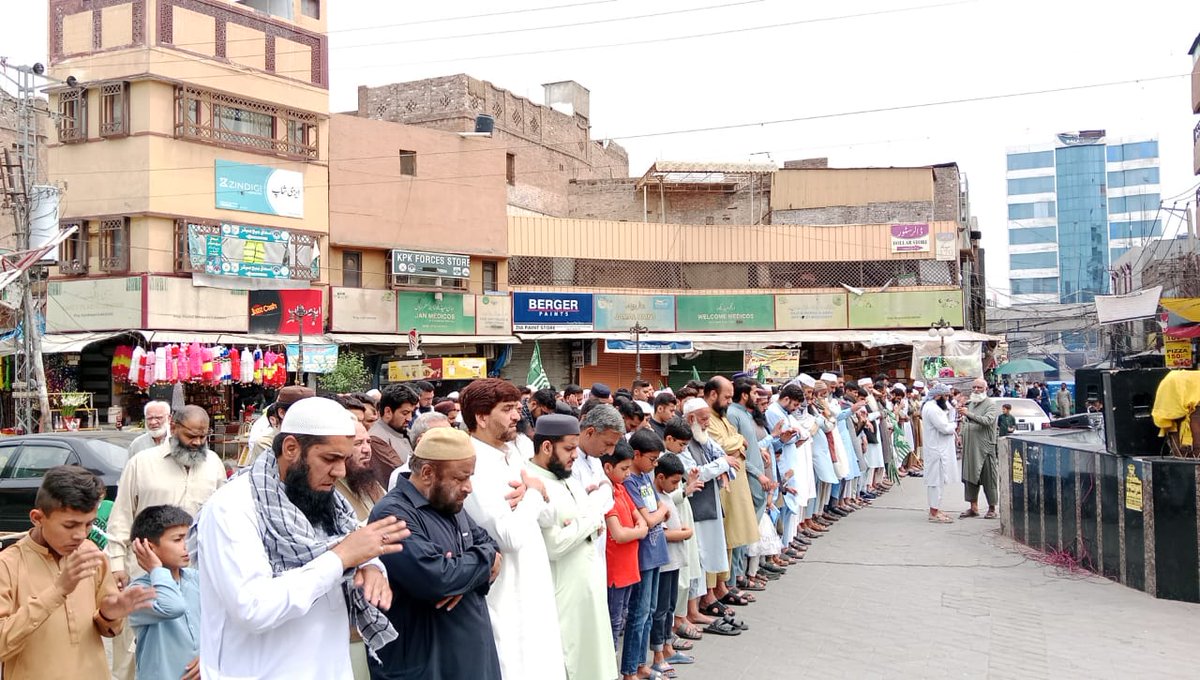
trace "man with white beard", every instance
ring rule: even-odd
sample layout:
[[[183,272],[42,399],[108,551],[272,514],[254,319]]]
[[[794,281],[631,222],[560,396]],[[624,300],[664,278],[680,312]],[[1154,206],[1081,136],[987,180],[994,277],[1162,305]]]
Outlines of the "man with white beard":
[[[978,498],[981,487],[989,503],[985,519],[995,519],[998,497],[998,467],[997,434],[998,404],[987,395],[987,382],[981,377],[973,382],[972,391],[967,404],[958,408],[962,426],[963,461],[962,478],[965,484],[965,495],[970,507],[961,514],[960,518],[978,517]]]
[[[144,450],[160,446],[170,433],[170,425],[171,407],[166,401],[149,401],[143,408],[146,431],[133,440],[129,447],[129,456],[131,457]]]
[[[950,388],[943,384],[938,384],[929,390],[929,398],[922,407],[921,415],[924,446],[925,477],[929,507],[928,521],[938,523],[952,523],[952,519],[940,510],[943,487],[959,478],[955,444],[956,428],[950,414]]]

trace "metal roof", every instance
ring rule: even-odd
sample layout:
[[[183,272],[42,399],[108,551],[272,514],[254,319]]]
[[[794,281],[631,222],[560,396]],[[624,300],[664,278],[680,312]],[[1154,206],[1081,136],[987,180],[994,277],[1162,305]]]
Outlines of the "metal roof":
[[[778,168],[773,164],[677,161],[655,161],[637,183],[635,188],[639,189],[648,184],[673,185],[677,188],[690,187],[710,189],[735,189],[747,175],[774,173]]]

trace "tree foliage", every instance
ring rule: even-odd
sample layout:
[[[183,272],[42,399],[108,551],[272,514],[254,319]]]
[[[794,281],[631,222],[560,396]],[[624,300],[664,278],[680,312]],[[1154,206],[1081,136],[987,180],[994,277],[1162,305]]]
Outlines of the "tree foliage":
[[[338,394],[365,391],[370,383],[370,376],[365,366],[362,355],[351,352],[340,353],[336,366],[333,371],[318,378],[318,385],[323,390]]]

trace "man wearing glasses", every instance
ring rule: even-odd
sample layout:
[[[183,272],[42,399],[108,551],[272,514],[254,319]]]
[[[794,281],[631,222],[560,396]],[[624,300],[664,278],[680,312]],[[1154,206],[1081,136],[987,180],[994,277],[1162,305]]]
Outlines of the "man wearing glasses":
[[[971,505],[959,518],[979,517],[978,504],[979,493],[982,488],[989,506],[984,519],[997,518],[998,483],[997,421],[999,416],[997,403],[987,395],[987,382],[980,377],[973,382],[971,395],[965,405],[959,406],[957,410],[960,418],[963,456],[962,461],[962,476],[965,486],[966,501]]]
[[[109,539],[106,551],[110,558],[113,575],[119,588],[123,589],[135,577],[142,575],[137,563],[129,554],[132,519],[145,508],[160,505],[178,506],[195,517],[204,503],[226,480],[225,468],[221,460],[207,445],[209,434],[209,416],[203,408],[190,404],[174,414],[170,434],[158,445],[131,456],[122,473],[107,526]],[[114,677],[132,679],[134,636],[131,632],[114,638],[113,653]],[[127,676],[123,664],[127,654],[129,671]]]
[[[144,407],[144,415],[146,432],[134,439],[129,448],[129,456],[131,457],[142,451],[161,445],[170,433],[170,405],[164,401],[150,401]]]

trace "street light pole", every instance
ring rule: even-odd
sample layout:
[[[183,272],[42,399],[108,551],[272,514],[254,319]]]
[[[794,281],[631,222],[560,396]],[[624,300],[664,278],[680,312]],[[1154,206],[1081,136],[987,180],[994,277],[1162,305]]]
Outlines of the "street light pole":
[[[640,358],[640,335],[649,331],[649,329],[638,322],[635,322],[635,325],[629,329],[635,344],[635,369],[636,379],[640,381],[642,378],[642,368]]]
[[[940,342],[940,356],[945,357],[945,348],[946,338],[952,335],[954,331],[953,326],[942,318],[939,321],[932,323],[928,332],[930,336],[939,338]]]
[[[304,368],[304,327],[305,321],[309,318],[316,318],[321,312],[315,308],[308,308],[303,305],[299,305],[289,312],[290,319],[298,322],[298,331],[299,341],[297,357],[296,384],[300,385],[304,384],[303,376]]]

